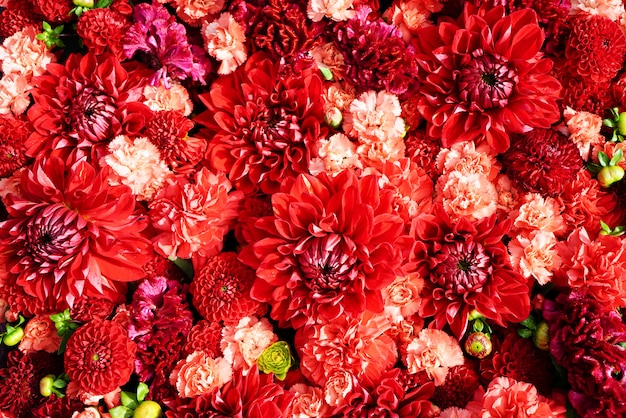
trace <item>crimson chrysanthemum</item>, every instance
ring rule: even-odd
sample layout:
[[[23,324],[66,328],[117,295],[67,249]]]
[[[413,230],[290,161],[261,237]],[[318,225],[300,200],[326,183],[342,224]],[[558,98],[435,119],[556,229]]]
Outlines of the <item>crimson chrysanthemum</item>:
[[[502,240],[509,228],[509,222],[498,222],[496,214],[473,222],[463,216],[454,223],[439,204],[432,214],[424,214],[418,218],[415,233],[417,240],[416,255],[418,267],[425,279],[420,308],[420,315],[425,318],[434,317],[433,327],[441,328],[448,324],[456,337],[460,339],[467,329],[469,312],[475,309],[489,319],[505,327],[507,321],[519,322],[527,318],[530,311],[530,283],[511,267],[508,251]]]
[[[559,82],[549,74],[553,64],[548,58],[542,58],[540,49],[544,40],[535,12],[529,9],[514,12],[507,16],[504,7],[498,6],[490,9],[484,5],[480,10],[467,1],[463,14],[456,21],[446,18],[441,20],[438,26],[428,26],[420,30],[416,39],[417,61],[419,66],[418,77],[421,83],[419,109],[426,119],[429,136],[440,138],[445,147],[461,141],[486,141],[495,152],[502,152],[509,148],[509,133],[522,133],[538,127],[547,128],[559,119],[559,109],[557,103],[561,89]]]
[[[123,385],[128,382],[133,371],[133,363],[136,346],[128,337],[127,332],[123,326],[114,321],[104,321],[96,319],[78,328],[68,340],[64,356],[65,371],[71,380],[83,391],[96,395],[103,395]]]
[[[256,222],[257,241],[243,250],[239,258],[257,271],[257,278],[252,289],[252,298],[272,304],[271,316],[283,326],[290,324],[296,329],[319,318],[331,320],[343,315],[355,317],[366,311],[381,312],[383,308],[382,290],[396,278],[413,240],[404,234],[404,223],[393,207],[394,192],[388,189],[381,190],[376,176],[372,175],[359,179],[352,171],[346,170],[331,178],[324,173],[316,177],[304,174],[285,182],[282,191],[271,196],[274,215],[262,218]]]
[[[5,8],[0,14],[0,37],[7,38],[29,26],[38,27],[40,18],[37,15],[32,4],[28,1],[16,0],[10,0]]]
[[[36,310],[56,312],[72,305],[75,299],[83,295],[117,301],[126,294],[125,282],[137,280],[145,276],[142,265],[150,259],[150,242],[140,234],[148,224],[140,218],[139,208],[130,189],[125,186],[109,186],[105,174],[85,161],[68,164],[59,158],[53,156],[38,159],[33,166],[22,174],[20,186],[21,196],[10,195],[5,199],[9,218],[0,224],[0,251],[6,270],[0,277],[0,295],[11,303],[23,296],[37,299]]]
[[[26,143],[28,156],[35,156],[44,151],[59,149],[70,151],[79,150],[78,156],[87,155],[97,161],[105,154],[108,141],[119,135],[137,136],[150,114],[150,109],[141,102],[143,88],[146,80],[143,71],[129,65],[123,65],[114,57],[107,54],[96,56],[92,52],[83,56],[76,54],[70,56],[64,65],[53,63],[46,67],[47,73],[33,80],[35,86],[31,91],[35,104],[28,110],[28,116],[35,130]]]
[[[523,190],[531,192],[537,192],[547,196],[557,196],[561,194],[566,186],[574,182],[577,174],[583,166],[583,162],[577,147],[569,138],[556,130],[548,129],[535,129],[527,134],[515,136],[510,149],[502,155],[506,174]]]
[[[8,356],[6,367],[0,368],[0,392],[3,396],[0,397],[0,413],[14,414],[19,417],[24,415],[34,405],[37,400],[38,394],[38,383],[35,376],[38,372],[35,368],[30,356],[25,354],[18,350],[11,352]]]
[[[255,278],[255,272],[244,264],[237,260],[237,253],[225,252],[208,259],[194,277],[190,289],[193,299],[193,303],[197,310],[205,319],[216,322],[223,321],[237,323],[242,317],[257,315],[263,315],[266,311],[266,305],[250,298],[250,290]]]
[[[594,82],[598,83],[608,81],[615,77],[622,68],[626,55],[626,38],[619,24],[604,16],[595,14],[579,13],[573,18],[571,31],[565,51],[566,61],[566,67],[573,74],[588,82]]]
[[[308,67],[297,73],[285,76],[280,74],[281,66],[277,61],[270,60],[264,53],[256,53],[247,60],[246,64],[231,74],[219,78],[211,86],[210,92],[199,96],[209,110],[198,116],[197,121],[208,128],[199,133],[210,141],[206,159],[217,169],[228,174],[235,187],[248,195],[258,190],[268,194],[278,191],[281,180],[307,171],[312,144],[325,135],[325,129],[320,125],[325,117],[321,92],[322,83],[316,69]]]
[[[114,302],[100,298],[88,297],[83,295],[75,300],[73,305],[70,310],[70,316],[72,320],[83,322],[88,322],[94,319],[106,319],[111,316],[117,305]]]
[[[122,47],[122,39],[126,31],[130,25],[127,18],[109,8],[95,8],[83,13],[79,19],[77,24],[76,31],[83,41],[86,47],[96,55],[100,55],[109,52],[113,54],[120,60],[126,59]]]
[[[603,82],[597,83],[589,81],[585,81],[574,77],[565,77],[562,81],[565,88],[563,96],[563,106],[567,106],[579,111],[585,111],[602,115],[606,109],[610,108],[613,104],[618,103],[611,93],[611,82]]]
[[[0,115],[0,177],[8,177],[12,175],[14,171],[26,164],[27,158],[25,154],[25,143],[31,131],[31,126],[26,122],[7,115]]]

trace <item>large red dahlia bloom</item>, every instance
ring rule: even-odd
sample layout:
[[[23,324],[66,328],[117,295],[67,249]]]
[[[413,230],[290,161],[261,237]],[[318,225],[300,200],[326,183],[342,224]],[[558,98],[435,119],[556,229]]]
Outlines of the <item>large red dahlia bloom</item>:
[[[0,253],[6,269],[0,277],[0,295],[11,303],[25,294],[38,300],[36,311],[58,311],[72,305],[75,299],[83,295],[116,301],[127,292],[125,282],[141,279],[144,275],[142,267],[150,258],[151,250],[150,241],[140,236],[147,223],[138,218],[134,196],[127,186],[109,186],[105,174],[85,161],[68,164],[59,158],[54,156],[38,159],[32,168],[23,172],[20,185],[22,196],[10,195],[5,199],[9,218],[0,224]]]
[[[453,223],[441,206],[437,206],[432,214],[426,214],[419,217],[416,229],[418,267],[426,279],[422,294],[421,317],[434,317],[433,327],[441,328],[448,324],[456,337],[460,339],[466,331],[469,313],[474,309],[500,325],[505,326],[507,321],[519,322],[527,318],[530,312],[530,289],[528,281],[511,267],[507,249],[502,240],[509,227],[509,222],[497,223],[496,215],[473,222],[464,217]]]
[[[332,178],[323,173],[317,177],[302,174],[296,180],[288,179],[280,192],[272,196],[274,215],[259,219],[255,225],[258,235],[257,241],[243,250],[239,259],[257,270],[257,278],[252,288],[252,298],[272,304],[271,316],[283,326],[290,324],[295,328],[312,323],[319,317],[329,321],[345,314],[354,317],[367,310],[378,312],[383,311],[382,289],[393,282],[413,241],[403,233],[404,221],[393,209],[393,191],[380,189],[376,176],[371,175],[358,179],[353,172],[346,170]]]
[[[509,133],[523,133],[537,127],[547,128],[559,119],[559,111],[556,101],[559,97],[561,87],[558,81],[548,74],[553,66],[549,59],[541,57],[540,49],[544,40],[535,12],[529,9],[516,11],[506,16],[504,7],[500,6],[489,9],[482,6],[479,10],[468,1],[463,13],[456,21],[446,18],[437,25],[421,29],[416,38],[417,61],[419,66],[418,77],[421,83],[419,109],[428,123],[428,134],[440,139],[446,148],[456,142],[473,140],[477,141],[486,140],[495,152],[504,152],[509,146]]]
[[[248,195],[258,190],[268,194],[278,191],[282,179],[308,171],[309,150],[314,142],[325,134],[321,125],[324,117],[324,111],[321,91],[322,83],[317,70],[310,67],[290,75],[280,75],[281,65],[271,60],[263,53],[256,53],[248,59],[245,65],[230,75],[220,78],[213,83],[210,92],[199,96],[209,109],[197,117],[197,121],[208,128],[199,133],[210,140],[207,158],[215,168],[228,174],[235,187]]]

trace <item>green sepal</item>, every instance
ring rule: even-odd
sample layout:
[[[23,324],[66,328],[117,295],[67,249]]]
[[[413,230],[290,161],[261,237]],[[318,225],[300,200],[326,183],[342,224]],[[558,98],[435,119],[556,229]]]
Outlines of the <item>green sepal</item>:
[[[109,411],[108,411],[111,416],[111,418],[132,418],[133,414],[133,410],[130,409],[122,405],[109,409]]]

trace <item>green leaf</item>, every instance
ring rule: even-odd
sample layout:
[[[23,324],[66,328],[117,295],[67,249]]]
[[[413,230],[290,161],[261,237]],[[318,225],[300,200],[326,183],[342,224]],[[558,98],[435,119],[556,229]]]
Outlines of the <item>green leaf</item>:
[[[44,30],[47,32],[50,32],[52,29],[49,23],[45,21],[43,21],[42,25]]]
[[[187,278],[192,279],[194,274],[193,270],[193,266],[191,263],[191,261],[186,259],[180,258],[169,257],[169,260],[173,262],[185,275]]]
[[[64,380],[60,378],[58,379],[56,379],[53,384],[53,387],[59,389],[65,388],[67,386],[67,382]]]
[[[537,327],[535,318],[532,316],[530,316],[519,324],[531,330],[535,330],[536,328]]]
[[[114,1],[110,0],[98,0],[95,5],[94,7],[97,8],[105,8],[109,7],[112,3]]]
[[[523,338],[530,338],[532,335],[532,331],[529,329],[525,328],[521,328],[517,330],[518,335]]]
[[[604,167],[608,166],[610,161],[606,153],[605,153],[601,151],[598,154],[598,158],[601,166]]]
[[[135,409],[138,405],[137,398],[135,394],[124,391],[122,391],[120,395],[122,405],[127,407],[131,409]]]
[[[621,148],[618,148],[611,159],[609,165],[615,165],[621,160],[623,156],[623,152]]]
[[[480,320],[476,320],[473,325],[473,330],[476,332],[482,332],[484,328],[484,323]]]
[[[64,29],[64,25],[62,25],[57,27],[53,30],[54,35],[55,34],[57,34],[57,35],[62,33]]]
[[[132,418],[133,414],[132,410],[122,405],[113,408],[108,411],[111,416],[111,418]]]
[[[604,125],[611,128],[615,128],[616,126],[615,121],[612,119],[606,118],[608,119],[604,119],[603,122]]]
[[[626,226],[621,225],[616,227],[615,227],[613,231],[613,234],[619,234],[623,233],[626,229]]]
[[[601,229],[605,231],[610,233],[611,231],[611,229],[604,221],[600,220]]]
[[[149,388],[147,384],[143,382],[140,382],[137,389],[137,395],[136,397],[138,402],[142,402],[145,399],[149,392]]]

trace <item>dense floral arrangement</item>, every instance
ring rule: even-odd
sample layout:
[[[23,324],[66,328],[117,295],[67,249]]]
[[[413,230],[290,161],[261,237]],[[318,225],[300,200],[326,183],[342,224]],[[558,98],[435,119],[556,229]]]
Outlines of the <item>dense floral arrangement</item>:
[[[0,417],[181,417],[301,418],[314,417],[486,418],[491,417],[626,417],[626,323],[620,312],[626,305],[626,145],[626,17],[622,0],[156,0],[0,0]]]

